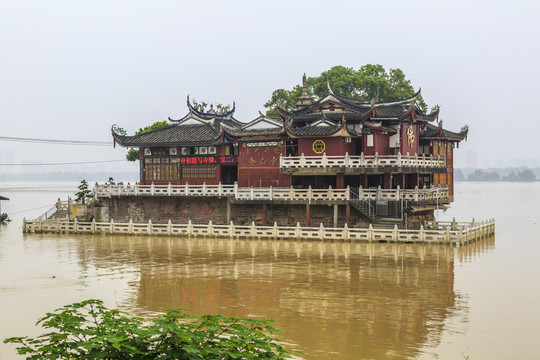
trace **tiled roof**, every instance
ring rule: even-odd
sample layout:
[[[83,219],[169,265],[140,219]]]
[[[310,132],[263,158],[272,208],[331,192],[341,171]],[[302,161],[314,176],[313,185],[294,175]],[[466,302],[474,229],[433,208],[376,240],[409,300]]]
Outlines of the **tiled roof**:
[[[211,124],[192,124],[188,125],[174,124],[157,130],[134,136],[123,136],[111,131],[116,142],[122,146],[127,147],[153,146],[168,145],[176,145],[183,144],[187,145],[194,144],[214,143],[221,135]]]
[[[432,139],[444,139],[461,141],[466,139],[468,135],[468,126],[464,126],[459,133],[450,131],[438,126],[435,126],[431,124],[426,124],[426,130],[419,135],[423,138]]]

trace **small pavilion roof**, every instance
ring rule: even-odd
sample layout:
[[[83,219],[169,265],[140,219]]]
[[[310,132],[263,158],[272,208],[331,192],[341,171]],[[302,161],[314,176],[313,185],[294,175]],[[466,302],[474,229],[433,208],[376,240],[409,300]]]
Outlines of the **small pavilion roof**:
[[[454,132],[447,130],[442,127],[442,121],[440,121],[439,126],[435,126],[431,124],[426,124],[425,131],[421,132],[420,135],[422,139],[443,139],[452,141],[456,141],[458,142],[467,139],[469,129],[467,125],[463,126],[459,133],[458,132]]]

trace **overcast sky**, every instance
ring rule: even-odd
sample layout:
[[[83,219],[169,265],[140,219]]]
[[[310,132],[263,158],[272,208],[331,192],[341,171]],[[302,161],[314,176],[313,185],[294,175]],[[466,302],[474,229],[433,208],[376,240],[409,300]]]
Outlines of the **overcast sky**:
[[[466,124],[470,126],[469,138],[456,153],[456,167],[464,167],[466,151],[477,151],[479,166],[538,165],[540,120],[535,108],[540,95],[540,4],[536,1],[286,1],[49,1],[1,0],[0,5],[0,119],[2,136],[75,140],[111,140],[110,125],[117,124],[132,134],[139,128],[157,121],[181,117],[187,113],[186,96],[205,101],[229,104],[236,102],[236,119],[246,122],[255,118],[275,88],[289,89],[300,81],[303,73],[313,77],[335,65],[358,68],[369,62],[402,69],[430,106],[439,103],[445,128],[456,131]],[[0,163],[28,161],[57,162],[123,159],[125,149],[19,143],[0,141]]]

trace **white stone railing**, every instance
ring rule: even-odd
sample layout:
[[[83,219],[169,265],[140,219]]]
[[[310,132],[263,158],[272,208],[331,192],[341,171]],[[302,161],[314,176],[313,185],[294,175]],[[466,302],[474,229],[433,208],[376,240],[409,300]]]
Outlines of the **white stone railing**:
[[[431,154],[428,158],[424,155],[420,156],[416,155],[380,155],[376,154],[371,156],[359,155],[361,156],[351,156],[347,153],[343,156],[328,156],[324,154],[320,156],[294,156],[280,157],[280,168],[326,168],[330,167],[355,168],[371,168],[388,166],[399,167],[412,167],[419,168],[423,167],[434,168],[446,168],[446,162],[445,157],[438,156],[434,158]]]
[[[94,191],[98,199],[116,196],[191,196],[218,197],[231,196],[238,200],[327,200],[331,201],[352,199],[349,187],[342,189],[334,189],[330,187],[326,189],[297,189],[292,187],[288,188],[252,188],[254,187],[244,188],[237,185],[171,185],[141,185],[137,184],[129,185],[96,184]],[[358,199],[369,200],[389,200],[428,201],[433,200],[448,201],[448,187],[437,187],[430,189],[408,189],[404,190],[396,189],[363,189],[359,187],[358,192]]]
[[[60,220],[23,220],[23,232],[30,233],[108,234],[115,235],[180,236],[242,238],[256,238],[302,240],[340,241],[416,243],[451,244],[465,244],[495,234],[495,221],[491,220],[478,223],[474,223],[452,231],[450,228],[426,230],[422,227],[418,230],[392,229],[375,229],[370,224],[369,228],[325,228],[322,223],[319,227],[301,227],[298,223],[296,227],[286,226],[278,226],[275,222],[273,226],[256,226],[253,222],[251,226],[228,224],[230,225],[200,224],[194,224],[190,222],[182,224],[174,224],[170,221],[166,224],[154,224],[150,221],[146,223],[115,223],[111,219],[110,223],[94,222],[83,222]]]

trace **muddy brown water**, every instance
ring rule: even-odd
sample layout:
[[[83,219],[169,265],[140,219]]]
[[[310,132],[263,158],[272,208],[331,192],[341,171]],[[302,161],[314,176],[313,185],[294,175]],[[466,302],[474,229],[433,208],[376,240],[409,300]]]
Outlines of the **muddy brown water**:
[[[33,218],[42,213],[60,197],[64,198],[76,190],[76,183],[0,183],[0,194],[11,199],[2,203],[2,209],[10,214],[13,221],[0,227],[0,338],[23,335],[38,335],[41,330],[33,325],[44,314],[63,305],[89,298],[103,299],[107,306],[121,309],[140,316],[152,317],[168,308],[190,308],[195,314],[218,313],[232,316],[274,319],[276,327],[283,330],[278,336],[287,347],[301,351],[304,359],[461,359],[463,354],[473,359],[540,358],[540,288],[537,278],[540,274],[540,230],[540,211],[533,199],[540,199],[540,183],[458,183],[455,201],[451,209],[437,215],[439,219],[480,220],[492,217],[496,219],[496,237],[461,247],[431,245],[220,239],[196,239],[157,237],[66,236],[46,234],[21,234],[22,217]],[[0,359],[17,359],[13,345],[0,344]]]

